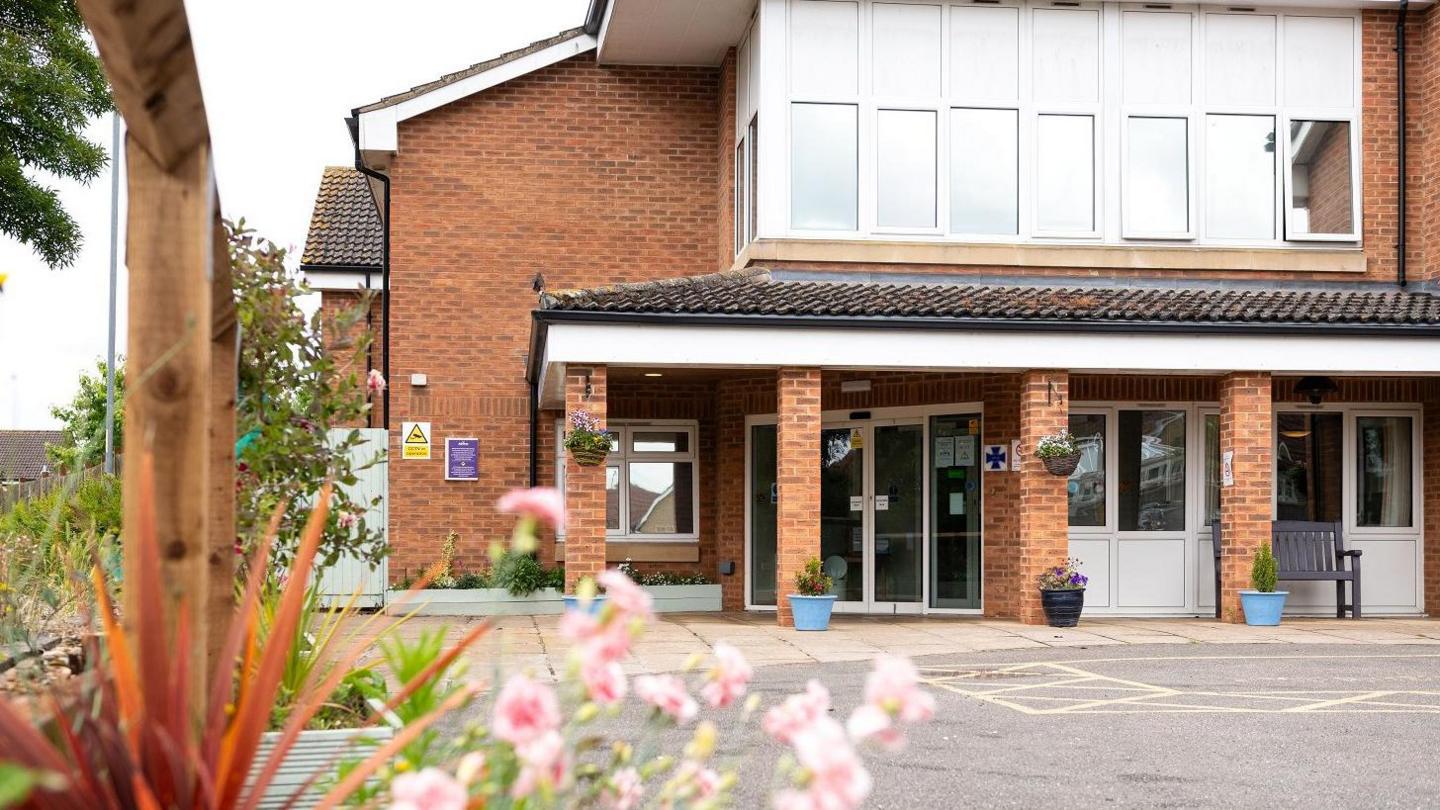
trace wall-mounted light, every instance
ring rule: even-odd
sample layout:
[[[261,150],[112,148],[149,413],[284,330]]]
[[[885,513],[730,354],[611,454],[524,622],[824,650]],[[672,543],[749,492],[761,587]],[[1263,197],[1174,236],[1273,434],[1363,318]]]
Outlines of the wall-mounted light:
[[[1319,405],[1325,396],[1335,394],[1339,389],[1337,384],[1332,378],[1325,376],[1308,376],[1300,379],[1295,386],[1296,392],[1307,397],[1310,403],[1314,405]]]
[[[646,372],[643,376],[650,378],[658,378],[663,377],[663,373],[659,372]]]
[[[410,385],[413,387],[424,387],[428,385],[428,378],[426,374],[422,373],[412,373],[410,376]]]
[[[840,387],[842,392],[847,393],[852,393],[867,392],[871,390],[871,380],[867,379],[860,379],[858,380],[848,380],[842,381]]]

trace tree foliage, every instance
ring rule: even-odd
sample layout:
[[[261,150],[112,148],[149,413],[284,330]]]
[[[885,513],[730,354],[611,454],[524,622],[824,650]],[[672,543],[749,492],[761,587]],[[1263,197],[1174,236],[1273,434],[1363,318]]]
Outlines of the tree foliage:
[[[97,360],[94,372],[82,372],[79,378],[77,391],[69,404],[52,408],[51,415],[62,422],[62,443],[46,447],[46,454],[61,472],[76,472],[103,463],[105,444],[106,383],[107,365],[103,360]],[[117,454],[123,452],[124,399],[125,369],[123,363],[118,363],[116,371],[116,396],[114,449]]]
[[[109,160],[103,146],[86,139],[82,134],[89,121],[113,108],[104,71],[89,41],[85,26],[72,0],[6,0],[0,3],[0,231],[30,246],[52,267],[70,266],[77,257],[82,239],[78,225],[63,207],[56,190],[33,178],[39,172],[88,183],[100,174]]]
[[[336,484],[317,563],[330,566],[346,551],[376,563],[385,554],[383,527],[368,523],[364,513],[376,503],[357,501],[350,491],[362,470],[383,461],[383,452],[369,458],[353,458],[363,441],[358,429],[333,430],[362,423],[368,413],[365,358],[369,347],[368,332],[353,329],[369,306],[368,299],[326,321],[323,311],[307,317],[299,299],[311,293],[309,286],[284,267],[285,250],[255,235],[242,221],[227,224],[241,338],[238,374],[237,526],[242,544],[247,548],[261,535],[278,504],[286,504],[274,553],[283,566],[294,551],[313,499],[328,479]],[[335,340],[327,350],[324,334],[355,335],[347,344]]]

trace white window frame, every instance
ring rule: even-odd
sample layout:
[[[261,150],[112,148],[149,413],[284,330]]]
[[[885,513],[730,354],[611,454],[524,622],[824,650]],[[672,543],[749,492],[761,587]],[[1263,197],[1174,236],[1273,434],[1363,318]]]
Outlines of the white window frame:
[[[769,237],[834,240],[861,239],[1011,244],[1139,245],[1274,249],[1359,247],[1363,244],[1362,143],[1362,22],[1359,10],[1275,7],[1081,2],[1061,8],[1099,10],[1101,94],[1095,103],[1037,103],[1033,85],[1032,10],[1054,6],[1038,0],[1000,0],[983,6],[1018,8],[1018,97],[1012,100],[960,95],[951,90],[951,28],[956,9],[970,7],[974,2],[908,0],[941,7],[941,94],[937,99],[872,96],[873,0],[852,0],[858,4],[857,93],[842,96],[792,93],[788,73],[791,0],[760,0],[759,20],[765,22],[766,44],[757,62],[765,69],[761,105],[775,124],[759,146],[767,163],[769,180],[758,188],[758,197],[779,207],[762,206],[757,231]],[[1018,119],[1018,234],[970,234],[950,231],[950,110],[959,108],[1016,110]],[[790,106],[805,102],[856,105],[858,120],[856,231],[791,228]],[[1209,237],[1206,220],[1206,119],[1211,114],[1273,117],[1277,141],[1274,162],[1272,227],[1269,238]],[[936,110],[936,228],[877,228],[876,115],[880,109]],[[1289,123],[1297,119],[1348,122],[1351,126],[1351,179],[1353,234],[1290,234]],[[1126,227],[1123,196],[1126,170],[1127,120],[1131,116],[1187,119],[1187,230],[1167,233],[1144,232]],[[1036,120],[1040,114],[1094,115],[1094,232],[1047,232],[1036,228]],[[1125,104],[1123,96],[1122,14],[1128,11],[1189,14],[1191,23],[1191,91],[1189,104]],[[1286,18],[1315,16],[1350,19],[1353,33],[1352,97],[1350,106],[1319,108],[1288,106],[1284,97]],[[1212,13],[1274,18],[1274,96],[1271,104],[1212,104],[1206,99],[1206,22]]]
[[[701,527],[700,501],[701,497],[701,467],[699,455],[699,429],[697,420],[611,420],[606,423],[606,431],[616,437],[618,449],[612,450],[604,463],[607,468],[618,468],[620,480],[619,503],[619,528],[606,530],[607,541],[621,541],[629,543],[693,541],[699,542]],[[694,518],[694,530],[687,533],[630,533],[628,487],[629,483],[628,462],[652,462],[680,461],[691,463],[693,472],[692,511]],[[651,429],[688,433],[688,452],[664,452],[634,451],[630,449],[631,435]],[[557,488],[564,494],[567,456],[563,446],[565,431],[563,418],[555,421],[556,451],[555,479]],[[556,542],[564,542],[564,533],[558,533]]]

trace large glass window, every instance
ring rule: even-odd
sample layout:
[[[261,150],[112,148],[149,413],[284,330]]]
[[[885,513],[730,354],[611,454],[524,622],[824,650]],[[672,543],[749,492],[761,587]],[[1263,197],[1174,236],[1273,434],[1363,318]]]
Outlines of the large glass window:
[[[1075,437],[1081,453],[1080,461],[1067,482],[1070,527],[1102,527],[1106,525],[1106,457],[1105,442],[1107,427],[1105,414],[1086,414],[1072,413],[1069,417],[1069,431]]]
[[[1133,117],[1128,120],[1125,180],[1123,195],[1126,236],[1174,237],[1186,235],[1190,231],[1189,200],[1188,120],[1184,118],[1156,117]]]
[[[1346,121],[1291,120],[1289,131],[1289,173],[1287,233],[1290,238],[1310,238],[1327,236],[1350,237],[1354,235],[1354,194],[1351,161],[1351,125]]]
[[[1338,413],[1280,412],[1276,417],[1275,487],[1276,519],[1285,520],[1335,522],[1342,520],[1343,500],[1343,415]]]
[[[855,230],[857,226],[858,194],[857,143],[857,109],[854,105],[798,103],[792,106],[791,193],[791,223],[793,228],[809,230]]]
[[[994,109],[953,109],[950,115],[950,232],[965,234],[1016,234],[1019,228],[1018,134],[1018,114],[1016,110]]]
[[[1220,524],[1222,474],[1222,457],[1220,447],[1219,414],[1204,414],[1204,447],[1205,477],[1204,526],[1211,527]]]
[[[936,226],[936,115],[933,111],[881,110],[878,114],[877,153],[877,225],[888,228],[932,228]]]
[[[1275,237],[1275,132],[1273,116],[1228,115],[1206,116],[1206,234],[1215,238],[1267,240]]]
[[[1357,505],[1355,525],[1363,527],[1409,527],[1413,525],[1413,422],[1409,416],[1358,416],[1356,420]]]
[[[751,459],[749,497],[750,531],[750,605],[776,605],[778,484],[777,479],[777,426],[773,425],[752,425],[750,437],[750,451]]]
[[[611,451],[606,461],[606,531],[611,538],[693,539],[698,537],[696,428],[693,423],[653,425],[610,422]],[[564,490],[565,455],[562,450],[557,456],[556,486]],[[564,423],[557,423],[557,447],[563,440]]]
[[[1152,410],[1121,410],[1118,414],[1118,464],[1117,475],[1119,518],[1119,531],[1176,532],[1185,530],[1186,476],[1186,420],[1184,411]]]
[[[1037,230],[1050,233],[1089,233],[1095,230],[1094,204],[1095,200],[1094,131],[1094,117],[1086,115],[1040,115],[1038,121],[1036,140]]]

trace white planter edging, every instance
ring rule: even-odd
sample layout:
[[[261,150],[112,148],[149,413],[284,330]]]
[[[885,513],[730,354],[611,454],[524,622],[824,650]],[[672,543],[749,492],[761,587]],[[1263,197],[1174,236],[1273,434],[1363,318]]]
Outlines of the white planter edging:
[[[717,584],[700,585],[644,586],[644,590],[651,594],[655,611],[659,613],[676,612],[719,612],[722,608],[722,597],[721,586]]]
[[[504,588],[481,589],[427,589],[418,592],[404,604],[395,604],[404,592],[392,590],[387,593],[386,613],[430,616],[552,615],[563,612],[564,607],[560,590],[543,589],[524,597],[511,596]],[[645,590],[652,595],[656,612],[717,612],[721,610],[721,587],[717,584],[705,585],[646,586]]]
[[[374,747],[359,741],[363,738],[381,745],[393,737],[393,730],[388,725],[355,729],[309,730],[301,732],[257,805],[262,810],[278,810],[286,805],[292,794],[314,774],[320,772],[320,776],[305,793],[295,799],[290,807],[301,808],[315,807],[327,789],[325,775],[332,772],[346,758],[362,759],[373,753]],[[281,736],[281,732],[268,732],[262,735],[250,777],[251,781],[264,766],[272,749]]]
[[[562,613],[564,609],[561,592],[550,588],[540,589],[527,596],[513,596],[504,588],[484,588],[480,589],[427,589],[416,592],[409,601],[399,605],[395,604],[404,592],[392,590],[387,593],[386,613],[425,616],[544,615]]]

